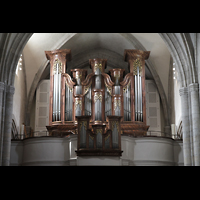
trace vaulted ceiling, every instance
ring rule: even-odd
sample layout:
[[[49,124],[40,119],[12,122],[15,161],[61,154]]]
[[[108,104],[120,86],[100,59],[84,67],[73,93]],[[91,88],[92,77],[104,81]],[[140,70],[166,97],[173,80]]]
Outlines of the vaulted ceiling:
[[[45,68],[49,65],[45,55],[44,51],[50,50],[61,49],[71,49],[72,55],[72,61],[68,63],[68,73],[71,68],[83,68],[88,66],[88,60],[95,57],[108,58],[108,68],[124,68],[128,71],[128,65],[123,59],[124,49],[135,49],[141,47],[146,50],[151,52],[150,56],[151,62],[158,74],[160,78],[165,92],[167,97],[168,85],[168,77],[170,61],[170,54],[165,43],[158,33],[153,33],[83,33],[35,33],[29,40],[25,47],[23,51],[24,61],[26,70],[27,90],[27,95],[30,91],[32,87],[33,90],[37,85],[35,82],[39,81],[45,71]],[[152,78],[151,74],[147,69],[147,77]]]

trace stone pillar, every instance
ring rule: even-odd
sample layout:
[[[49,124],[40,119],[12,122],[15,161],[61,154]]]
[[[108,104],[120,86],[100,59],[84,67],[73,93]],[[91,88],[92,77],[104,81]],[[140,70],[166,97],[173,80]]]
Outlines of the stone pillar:
[[[198,95],[199,89],[199,85],[198,83],[194,83],[189,85],[189,88],[191,100],[191,113],[192,121],[193,137],[194,155],[194,162],[195,166],[200,166],[200,119],[199,102],[199,93]]]
[[[4,94],[4,87],[5,87],[3,82],[0,82],[0,167],[2,164],[2,157],[3,141],[3,131],[2,124],[2,120],[3,112],[2,114],[3,110],[3,104],[4,100],[3,102],[4,97],[3,92]]]
[[[188,88],[184,87],[182,89],[181,87],[179,91],[181,98],[181,102],[182,118],[182,122],[183,128],[182,126],[183,134],[183,149],[184,165],[187,166],[191,166],[191,155],[190,138],[190,129],[189,116],[189,112],[188,95]]]
[[[164,133],[165,133],[167,137],[172,137],[171,131],[171,127],[169,126],[165,126],[164,129]]]
[[[5,111],[4,129],[3,144],[2,164],[4,166],[9,166],[10,162],[10,158],[11,140],[11,133],[12,121],[13,103],[13,97],[15,89],[14,86],[7,86],[6,91]]]

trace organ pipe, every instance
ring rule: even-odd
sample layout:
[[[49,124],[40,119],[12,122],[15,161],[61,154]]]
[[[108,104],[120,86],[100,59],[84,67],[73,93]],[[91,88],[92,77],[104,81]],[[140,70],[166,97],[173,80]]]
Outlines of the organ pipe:
[[[60,122],[61,118],[61,105],[60,107],[61,103],[61,73],[59,73],[58,76],[58,119]]]
[[[59,68],[59,63],[57,63],[55,64],[54,73],[54,85],[53,89],[54,87],[53,96],[53,121],[60,121],[61,119],[61,109],[60,107],[61,103],[60,105],[61,97],[61,72]]]
[[[64,99],[64,94],[61,93],[62,89],[62,85],[65,78],[67,66],[67,62],[71,60],[71,50],[69,49],[61,49],[63,50],[56,49],[58,50],[49,51],[45,51],[46,58],[50,61],[50,91],[49,100],[50,104],[49,109],[49,124],[50,126],[61,122],[64,122],[66,118],[65,112],[66,110],[66,102],[60,103],[66,99],[65,97]]]
[[[138,108],[138,121],[140,121],[140,103],[141,99],[140,96],[141,98],[140,94],[141,96],[140,91],[140,82],[139,78],[140,80],[139,76],[140,78],[139,72],[139,68],[137,65],[137,74],[138,86],[137,90],[138,94],[138,106],[137,104]]]
[[[142,104],[142,79],[140,75],[140,70],[138,65],[137,68],[137,74],[133,77],[135,77],[135,120],[138,121],[143,121],[143,117]]]
[[[138,87],[137,84],[137,75],[135,75],[135,119],[137,122],[138,116],[138,106],[137,108],[138,102],[137,104],[138,99],[137,88]]]
[[[56,116],[55,109],[56,111],[55,104],[56,92],[53,92],[53,121],[56,121],[55,116]],[[57,90],[56,89],[56,78],[54,75],[54,81],[53,85],[54,83],[53,91]]]
[[[140,75],[140,95],[141,93],[140,97],[141,95],[140,108],[141,113],[140,120],[141,121],[143,121],[143,114],[142,101],[143,103],[142,98],[142,79]]]

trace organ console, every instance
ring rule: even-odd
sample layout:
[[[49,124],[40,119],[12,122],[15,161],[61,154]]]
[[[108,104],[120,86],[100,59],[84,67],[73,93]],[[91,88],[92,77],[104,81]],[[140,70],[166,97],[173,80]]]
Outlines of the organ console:
[[[66,73],[67,62],[71,60],[71,50],[65,48],[64,50],[46,51],[46,56],[50,63],[50,90],[49,125],[47,127],[50,136],[67,136],[71,134],[78,134],[77,150],[76,152],[78,156],[103,155],[121,156],[121,134],[133,136],[145,136],[149,127],[146,124],[146,111],[145,88],[145,60],[148,59],[150,52],[146,51],[126,49],[124,52],[124,60],[128,63],[129,73],[125,75],[125,69],[110,69],[108,74],[104,72],[107,66],[107,59],[96,58],[94,59],[89,59],[89,65],[93,72],[87,75],[87,70],[83,69],[71,69],[72,75]]]

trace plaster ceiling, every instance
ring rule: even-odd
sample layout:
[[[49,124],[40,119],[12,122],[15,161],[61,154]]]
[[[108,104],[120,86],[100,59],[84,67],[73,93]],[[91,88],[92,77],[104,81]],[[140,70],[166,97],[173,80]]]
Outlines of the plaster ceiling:
[[[27,90],[27,95],[29,92],[35,76],[39,75],[39,70],[44,69],[48,62],[45,55],[44,51],[59,49],[65,49],[63,48],[71,49],[72,55],[72,60],[71,65],[75,63],[79,59],[81,62],[81,55],[85,55],[90,56],[95,50],[99,50],[107,52],[110,52],[107,58],[111,60],[111,58],[122,66],[129,66],[123,59],[124,49],[134,49],[134,44],[123,35],[125,34],[113,33],[80,33],[76,34],[72,33],[35,33],[29,40],[25,47],[23,51],[23,57],[25,65],[26,70]],[[139,41],[143,45],[147,51],[151,51],[150,57],[153,64],[162,82],[166,95],[168,90],[168,78],[170,58],[170,54],[164,42],[160,36],[156,33],[131,33],[134,39]],[[147,70],[147,76],[151,76],[150,72]],[[68,67],[77,67],[75,66],[70,66],[70,62]]]

